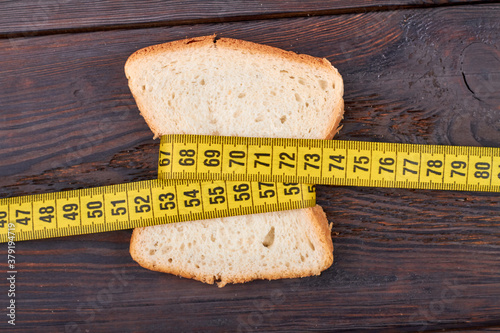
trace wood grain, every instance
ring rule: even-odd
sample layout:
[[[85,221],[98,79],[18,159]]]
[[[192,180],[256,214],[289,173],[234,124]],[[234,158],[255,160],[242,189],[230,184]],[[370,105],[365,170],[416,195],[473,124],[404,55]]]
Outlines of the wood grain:
[[[339,0],[322,0],[306,1],[296,0],[283,2],[271,0],[259,1],[235,1],[221,0],[199,1],[159,1],[155,0],[139,1],[118,1],[114,0],[100,1],[40,0],[35,3],[17,1],[5,2],[0,13],[0,36],[16,37],[37,34],[48,34],[58,32],[78,31],[92,29],[96,30],[170,25],[249,20],[284,17],[335,14],[404,8],[412,7],[416,8],[423,7],[491,2],[475,0],[386,0],[382,1],[364,0],[343,1]]]
[[[269,20],[41,36],[0,41],[0,177],[0,193],[2,197],[103,185],[154,178],[158,144],[137,111],[122,71],[126,57],[140,47],[181,38],[216,33],[328,58],[339,69],[345,80],[346,117],[338,139],[433,144],[500,146],[498,126],[500,122],[497,61],[500,47],[500,5],[477,5]],[[257,281],[241,285],[231,285],[221,288],[142,269],[128,255],[129,230],[65,238],[18,243],[18,329],[75,332],[126,331],[326,331],[337,330],[414,331],[483,328],[490,330],[500,327],[500,229],[498,193],[481,193],[319,186],[317,199],[334,225],[335,264],[319,277],[276,281]]]

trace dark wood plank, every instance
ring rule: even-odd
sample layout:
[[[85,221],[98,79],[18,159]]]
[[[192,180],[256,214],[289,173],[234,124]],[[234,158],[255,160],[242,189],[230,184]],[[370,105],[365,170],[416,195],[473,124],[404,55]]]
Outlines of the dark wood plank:
[[[274,0],[260,1],[236,1],[221,0],[199,1],[125,1],[127,2],[113,0],[103,1],[40,0],[35,3],[18,1],[12,1],[2,4],[2,10],[0,14],[0,36],[5,35],[17,36],[22,35],[29,35],[35,32],[48,33],[61,30],[70,31],[85,29],[104,29],[158,25],[171,25],[230,21],[248,19],[329,14],[334,14],[372,10],[436,6],[475,3],[482,3],[486,1],[474,0],[441,0],[437,1],[421,0],[386,0],[382,1],[364,0],[343,1],[339,0],[322,0],[306,1],[296,0],[283,2]]]
[[[414,143],[500,146],[499,77],[500,6],[484,5],[317,17],[103,32],[0,40],[0,193],[2,197],[118,183],[155,177],[157,145],[134,105],[123,74],[123,64],[130,53],[143,46],[190,36],[218,33],[226,37],[240,38],[327,58],[342,72],[345,82],[346,117],[338,139]],[[413,331],[500,327],[500,249],[499,194],[320,186],[317,199],[334,225],[335,264],[319,277],[276,281],[261,281],[219,288],[139,268],[128,255],[129,231],[124,231],[21,243],[17,244],[18,267],[18,329],[77,332],[94,331],[263,331],[348,330]],[[0,285],[6,290],[5,279]]]

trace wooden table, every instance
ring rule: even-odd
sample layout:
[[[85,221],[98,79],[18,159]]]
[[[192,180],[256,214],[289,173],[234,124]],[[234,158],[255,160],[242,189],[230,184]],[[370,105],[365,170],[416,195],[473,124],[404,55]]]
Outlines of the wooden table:
[[[500,5],[498,1],[355,0],[277,1],[103,1],[41,0],[36,2],[0,1],[0,197],[5,197],[91,187],[155,178],[158,143],[142,119],[128,88],[123,67],[128,56],[141,47],[183,38],[213,34],[252,41],[329,59],[339,70],[345,81],[345,120],[337,139],[447,145],[500,146]],[[500,194],[442,191],[318,186],[318,200],[334,225],[335,264],[318,277],[290,280],[262,281],[218,287],[142,269],[131,258],[128,251],[131,230],[16,243],[16,331],[64,332],[271,331],[341,331],[348,330],[411,331],[483,329],[487,331],[500,331]],[[7,322],[6,244],[1,245],[3,262],[0,330],[13,329]]]

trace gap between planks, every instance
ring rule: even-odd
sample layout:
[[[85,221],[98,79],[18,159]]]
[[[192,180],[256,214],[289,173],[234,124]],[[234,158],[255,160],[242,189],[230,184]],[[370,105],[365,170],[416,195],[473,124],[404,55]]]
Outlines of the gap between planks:
[[[145,29],[149,28],[168,27],[186,25],[222,23],[263,20],[323,16],[343,15],[352,14],[360,14],[374,12],[385,12],[412,9],[422,9],[448,7],[466,6],[488,4],[500,3],[500,1],[474,1],[470,2],[449,2],[436,4],[434,3],[421,3],[401,5],[374,5],[350,8],[325,9],[319,10],[290,12],[261,14],[237,15],[224,17],[217,17],[193,19],[183,19],[163,20],[148,22],[142,22],[122,24],[105,24],[92,27],[81,27],[63,28],[43,29],[32,31],[16,31],[0,33],[0,39],[4,39],[30,37],[64,34],[70,34],[117,30]]]

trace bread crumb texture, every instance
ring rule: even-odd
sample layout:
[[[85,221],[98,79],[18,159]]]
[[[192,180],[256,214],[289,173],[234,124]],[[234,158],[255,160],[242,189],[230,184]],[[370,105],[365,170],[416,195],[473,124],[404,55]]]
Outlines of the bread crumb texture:
[[[328,138],[332,129],[337,127],[343,112],[343,82],[338,72],[327,60],[299,54],[245,41],[223,38],[216,40],[213,35],[152,46],[138,51],[131,56],[126,64],[125,69],[130,88],[144,117],[156,136],[167,134],[185,134],[298,138]]]
[[[313,208],[197,221],[186,223],[178,223],[135,229],[132,237],[131,256],[143,267],[154,270],[174,274],[212,284],[216,282],[220,288],[228,283],[239,283],[259,279],[268,279],[287,278],[317,275],[333,263],[333,247],[327,218],[319,205]]]

